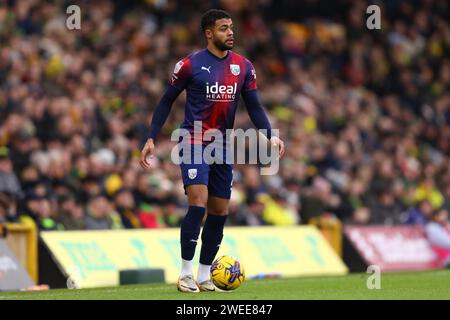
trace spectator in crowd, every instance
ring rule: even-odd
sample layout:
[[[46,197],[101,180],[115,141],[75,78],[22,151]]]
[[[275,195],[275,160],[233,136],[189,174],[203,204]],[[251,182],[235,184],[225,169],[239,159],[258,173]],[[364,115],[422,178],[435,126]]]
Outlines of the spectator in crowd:
[[[95,230],[116,229],[120,229],[123,227],[121,221],[120,216],[113,208],[107,197],[102,194],[94,195],[89,199],[88,204],[86,208],[85,219],[85,226],[87,230]]]
[[[406,213],[406,218],[405,223],[407,224],[420,225],[425,225],[432,220],[433,210],[433,208],[430,202],[430,201],[424,199],[424,200],[420,201],[417,206],[414,206],[409,209]]]
[[[399,224],[401,221],[401,216],[403,209],[400,199],[396,198],[392,190],[389,188],[384,190],[380,190],[378,195],[372,197],[369,203],[369,207],[371,214],[370,222],[374,224],[388,225]]]
[[[437,256],[438,267],[450,267],[450,233],[449,214],[446,209],[441,209],[435,211],[432,216],[432,219],[427,223],[425,228],[427,237],[433,249]]]
[[[303,195],[302,204],[302,220],[306,222],[313,218],[321,216],[327,214],[329,214],[336,210],[340,204],[340,199],[337,194],[333,193],[331,183],[323,177],[318,176],[315,177],[313,182],[312,187],[308,188]]]
[[[132,228],[140,228],[141,226],[139,219],[136,214],[136,208],[134,199],[132,194],[130,190],[125,189],[121,189],[114,195],[115,205],[116,209],[120,216],[122,224],[125,228],[131,229]]]
[[[260,196],[255,196],[246,200],[245,206],[241,206],[239,210],[234,218],[234,223],[238,225],[259,226],[268,225],[263,216],[265,205]]]
[[[14,171],[13,170],[13,165],[11,160],[9,157],[9,149],[6,146],[0,147],[0,192],[4,192],[9,194],[17,198],[22,196],[22,192],[19,180]]]
[[[52,209],[51,203],[47,195],[42,187],[35,189],[28,192],[25,198],[25,206],[24,211],[25,212],[21,213],[20,220],[22,223],[29,224],[35,224],[39,230],[44,231],[48,231],[63,230],[64,226],[57,221],[56,214]]]
[[[17,222],[16,202],[13,197],[6,193],[0,192],[0,224],[5,223],[10,223]]]
[[[359,207],[353,211],[352,218],[349,222],[347,219],[346,223],[357,225],[366,225],[370,223],[371,215],[369,208],[365,207]]]
[[[305,5],[287,0],[248,2],[232,8],[234,2],[219,0],[215,5],[233,11],[233,21],[241,36],[234,50],[253,60],[262,101],[274,126],[287,144],[277,178],[261,177],[258,165],[235,165],[234,172],[240,187],[233,190],[241,202],[230,209],[236,213],[240,205],[251,208],[237,224],[288,224],[307,223],[313,217],[332,214],[345,223],[378,224],[426,223],[430,205],[433,210],[450,207],[450,44],[449,3],[445,1],[395,1],[383,6],[383,32],[369,31],[365,28],[366,10],[371,1],[335,1],[327,14],[315,15],[324,6],[324,1],[312,1],[306,10],[292,10]],[[20,219],[36,222],[42,229],[79,228],[151,228],[177,225],[186,204],[179,169],[169,161],[174,142],[169,138],[183,117],[183,98],[178,99],[158,141],[159,146],[150,171],[144,173],[139,166],[139,152],[146,136],[152,113],[176,62],[188,53],[204,46],[199,35],[198,12],[209,10],[212,1],[167,1],[118,2],[103,0],[83,3],[82,30],[68,31],[64,24],[66,16],[64,4],[44,1],[5,1],[0,5],[0,191],[18,200]],[[234,127],[250,128],[252,123],[244,110],[238,109]],[[71,192],[77,199],[58,201]],[[262,194],[261,203],[253,202]]]
[[[85,230],[85,214],[82,206],[77,202],[76,198],[73,194],[69,193],[64,195],[63,195],[58,199],[60,211],[60,216],[61,222],[64,227],[64,230]]]
[[[184,211],[180,208],[177,207],[177,201],[173,198],[167,198],[164,205],[162,206],[163,208],[164,225],[167,227],[175,227],[180,226],[182,217],[182,214],[184,214]]]

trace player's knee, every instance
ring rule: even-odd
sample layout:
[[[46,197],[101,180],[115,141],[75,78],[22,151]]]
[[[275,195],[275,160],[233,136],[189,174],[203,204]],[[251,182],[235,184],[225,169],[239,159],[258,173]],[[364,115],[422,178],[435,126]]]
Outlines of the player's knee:
[[[206,196],[199,192],[200,193],[194,193],[189,196],[189,205],[194,206],[202,207],[206,207],[207,196]]]
[[[207,211],[208,214],[218,216],[224,216],[228,215],[229,210],[228,201],[215,199],[213,200],[208,202],[208,206]]]

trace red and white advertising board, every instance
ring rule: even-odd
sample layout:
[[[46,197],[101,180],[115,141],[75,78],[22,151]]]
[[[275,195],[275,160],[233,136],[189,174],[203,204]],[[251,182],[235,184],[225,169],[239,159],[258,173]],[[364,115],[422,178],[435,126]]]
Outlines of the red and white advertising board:
[[[368,265],[378,265],[382,271],[397,271],[420,270],[433,269],[437,267],[436,258],[437,258],[425,236],[423,227],[419,226],[375,226],[359,227],[347,226],[344,231],[347,237],[358,252]]]

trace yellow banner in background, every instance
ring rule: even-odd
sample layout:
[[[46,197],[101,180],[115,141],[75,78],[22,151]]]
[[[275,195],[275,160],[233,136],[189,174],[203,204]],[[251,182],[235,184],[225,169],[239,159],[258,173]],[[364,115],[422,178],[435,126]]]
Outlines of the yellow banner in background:
[[[119,285],[119,270],[130,269],[161,268],[165,270],[166,283],[175,283],[179,275],[180,267],[180,258],[179,229],[160,229],[156,230],[129,230],[42,232],[41,236],[63,270],[76,284],[80,288],[107,286]],[[263,273],[277,273],[283,276],[336,275],[343,275],[349,271],[315,226],[297,226],[295,227],[227,227],[218,255],[229,255],[237,257],[244,266],[247,278]],[[201,241],[199,240],[194,261],[195,269],[198,263]]]

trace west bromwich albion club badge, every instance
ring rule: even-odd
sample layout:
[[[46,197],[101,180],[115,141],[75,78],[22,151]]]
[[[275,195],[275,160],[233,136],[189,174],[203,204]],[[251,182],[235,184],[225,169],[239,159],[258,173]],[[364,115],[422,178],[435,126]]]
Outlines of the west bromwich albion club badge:
[[[240,66],[235,64],[230,64],[230,70],[232,74],[236,76],[240,74]]]

